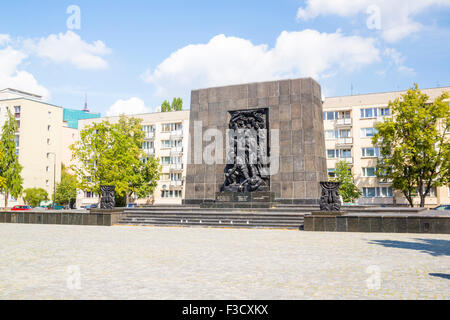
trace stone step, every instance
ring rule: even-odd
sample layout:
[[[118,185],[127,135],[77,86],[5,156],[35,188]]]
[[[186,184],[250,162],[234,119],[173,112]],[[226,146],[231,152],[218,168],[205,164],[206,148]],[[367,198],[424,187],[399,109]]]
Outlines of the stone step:
[[[205,217],[215,218],[222,217],[228,217],[237,219],[238,218],[249,218],[253,219],[257,218],[264,219],[295,219],[302,218],[306,215],[289,215],[257,214],[210,214],[188,213],[190,214],[182,213],[154,213],[150,214],[127,214],[127,217],[139,217],[143,218],[152,217],[159,217],[163,218],[174,217],[196,217],[200,218]]]
[[[297,230],[302,228],[303,224],[296,224],[274,223],[269,224],[245,223],[238,223],[234,222],[233,224],[229,223],[207,222],[202,223],[198,222],[177,223],[169,221],[135,222],[131,223],[126,221],[120,221],[119,224],[122,225],[150,226],[167,226],[178,227],[182,226],[191,227],[213,227],[252,228],[276,228],[293,229]]]
[[[276,223],[280,222],[287,223],[302,223],[305,219],[288,219],[290,220],[284,219],[265,219],[251,218],[247,219],[243,218],[239,218],[235,219],[231,218],[218,218],[212,219],[213,218],[208,218],[178,217],[170,217],[165,218],[161,217],[136,218],[131,217],[126,217],[128,218],[123,218],[119,221],[130,221],[134,222],[147,221],[171,221],[184,223],[182,222],[187,221],[209,221],[207,222],[216,221],[241,221],[245,222],[249,221],[253,223]]]

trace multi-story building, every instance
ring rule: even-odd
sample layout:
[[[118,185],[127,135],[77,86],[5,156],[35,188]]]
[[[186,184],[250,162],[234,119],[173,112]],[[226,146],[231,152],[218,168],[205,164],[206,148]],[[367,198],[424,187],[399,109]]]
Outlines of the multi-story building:
[[[60,181],[61,173],[61,164],[69,165],[71,154],[68,146],[73,143],[78,134],[78,129],[67,126],[67,122],[64,118],[64,108],[44,102],[41,96],[17,90],[8,88],[0,91],[0,129],[4,124],[9,111],[14,115],[18,125],[16,136],[16,152],[19,158],[19,162],[23,167],[21,174],[23,181],[23,189],[32,188],[42,188],[46,190],[50,199],[56,186]],[[10,196],[8,203],[8,207],[23,203],[22,198],[15,199]],[[0,207],[4,204],[4,195],[0,193]]]
[[[375,204],[379,205],[408,204],[400,192],[394,192],[389,183],[378,181],[375,170],[380,150],[374,146],[371,139],[375,132],[374,126],[377,121],[382,121],[383,117],[391,116],[388,103],[400,97],[405,91],[390,92],[326,98],[323,104],[323,113],[327,158],[328,176],[333,177],[336,164],[339,160],[346,160],[351,166],[356,185],[362,191],[363,195],[356,203],[361,204]],[[450,203],[450,186],[444,186],[432,190],[426,202],[427,206]],[[450,87],[423,89],[422,92],[428,95],[431,101],[446,91],[450,93]],[[419,201],[418,197],[415,202]]]
[[[161,112],[132,115],[134,117],[142,119],[142,129],[145,133],[145,140],[142,147],[145,152],[149,155],[153,155],[159,159],[162,167],[161,176],[157,186],[152,196],[146,199],[136,199],[136,204],[181,204],[184,197],[184,187],[187,159],[188,138],[189,126],[189,110],[185,111]],[[79,191],[77,199],[77,207],[81,207],[99,202],[98,195],[83,191]],[[120,117],[105,117],[103,118],[79,120],[79,130],[93,123],[100,122],[107,120],[113,123],[118,121]]]

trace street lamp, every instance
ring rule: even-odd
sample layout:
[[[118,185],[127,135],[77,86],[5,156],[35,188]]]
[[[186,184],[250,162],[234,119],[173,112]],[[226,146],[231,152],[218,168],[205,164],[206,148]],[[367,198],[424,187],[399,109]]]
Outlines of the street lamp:
[[[50,152],[47,154],[52,154],[54,157],[54,171],[53,169],[54,176],[53,193],[53,209],[55,209],[55,201],[56,185],[56,153]]]

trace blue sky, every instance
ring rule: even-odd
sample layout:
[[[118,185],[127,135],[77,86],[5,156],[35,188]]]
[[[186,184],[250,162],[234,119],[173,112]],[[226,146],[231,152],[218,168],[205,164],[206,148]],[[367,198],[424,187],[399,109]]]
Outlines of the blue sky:
[[[323,0],[237,1],[233,0],[221,1],[30,1],[18,0],[2,3],[0,14],[0,87],[14,87],[43,94],[50,103],[73,108],[82,108],[86,92],[91,110],[105,114],[152,111],[165,99],[181,96],[185,102],[185,108],[189,108],[190,90],[203,87],[306,76],[312,76],[319,81],[326,96],[348,95],[353,84],[353,94],[406,89],[416,82],[423,88],[449,85],[450,49],[450,0],[413,1],[361,0],[356,4],[353,0],[329,1]],[[68,30],[67,21],[71,15],[66,12],[70,5],[79,6],[81,13],[81,28]]]

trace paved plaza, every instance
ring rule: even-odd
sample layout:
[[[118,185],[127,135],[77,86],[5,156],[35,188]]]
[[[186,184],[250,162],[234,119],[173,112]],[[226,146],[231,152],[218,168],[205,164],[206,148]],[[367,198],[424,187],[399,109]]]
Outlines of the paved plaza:
[[[450,235],[358,233],[333,233],[275,230],[200,228],[114,227],[46,225],[0,224],[0,299],[450,299]]]

